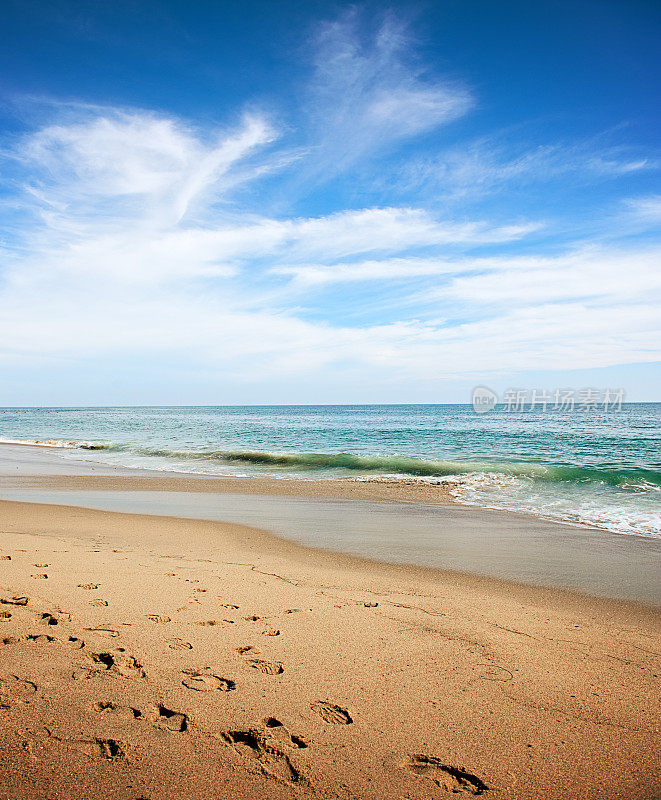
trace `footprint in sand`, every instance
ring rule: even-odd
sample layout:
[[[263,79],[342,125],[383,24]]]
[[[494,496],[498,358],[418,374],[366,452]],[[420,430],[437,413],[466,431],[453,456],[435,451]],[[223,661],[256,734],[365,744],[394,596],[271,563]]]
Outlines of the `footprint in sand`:
[[[79,584],[78,587],[87,590],[92,590],[100,588],[100,584],[93,583],[90,583],[86,584]]]
[[[297,737],[291,737],[284,727],[273,718],[268,718],[276,724],[262,728],[251,728],[244,730],[231,730],[221,733],[221,739],[239,755],[251,759],[257,759],[262,773],[278,782],[284,782],[295,786],[308,785],[308,780],[284,750],[285,746],[303,747],[307,746],[303,741]],[[301,743],[292,745],[294,738]]]
[[[280,629],[269,628],[263,631],[262,630],[262,635],[273,636],[279,636],[280,634]]]
[[[0,677],[0,708],[7,708],[11,707],[12,702],[24,703],[29,701],[30,697],[37,692],[37,685],[33,682],[22,678],[16,675],[10,674]]]
[[[96,754],[105,759],[112,760],[118,760],[126,757],[126,750],[124,744],[114,739],[108,739],[99,738],[95,739],[96,749]]]
[[[145,615],[148,620],[154,623],[167,623],[171,622],[171,617],[154,614]]]
[[[96,671],[105,671],[110,670],[124,677],[132,678],[133,677],[145,678],[146,674],[142,665],[135,657],[124,655],[122,648],[114,652],[95,653],[91,652],[87,653],[94,663]]]
[[[168,643],[168,645],[171,649],[182,650],[188,650],[192,649],[192,644],[180,638],[175,637],[164,640]]]
[[[478,777],[461,767],[444,764],[439,758],[422,754],[415,754],[407,757],[402,767],[428,779],[439,788],[448,793],[462,793],[477,796],[489,791],[489,787]]]
[[[40,574],[33,574],[30,576],[34,579],[48,579],[48,575],[44,573]]]
[[[206,671],[184,670],[182,674],[186,677],[181,681],[183,685],[191,690],[205,692],[217,690],[228,692],[235,689],[236,685],[234,681],[220,677]]]
[[[353,722],[352,718],[347,710],[339,706],[326,701],[317,700],[310,705],[311,710],[318,714],[325,722],[332,724],[340,724],[347,725]]]
[[[250,659],[248,662],[251,668],[268,675],[278,675],[284,673],[284,668],[281,662],[271,662],[259,659]]]
[[[41,623],[52,626],[59,624],[59,619],[54,615],[50,613],[46,612],[47,613],[42,613],[41,618]]]
[[[244,655],[248,653],[258,654],[259,652],[257,648],[251,645],[245,645],[247,646],[242,646],[235,648],[235,652],[240,655]]]
[[[45,568],[49,567],[49,564],[45,563],[44,563],[33,564],[34,567],[39,568]]]
[[[6,560],[11,561],[12,559],[13,558],[9,555],[2,555],[1,557],[0,555],[0,560]]]
[[[105,607],[109,606],[108,601],[101,599],[95,599],[89,602],[89,604],[96,607]]]
[[[6,604],[18,606],[27,606],[29,599],[27,596],[16,596],[10,599],[1,598],[0,601],[1,604]]]
[[[308,747],[308,743],[303,738],[291,733],[284,725],[281,721],[274,717],[266,717],[261,720],[263,726],[271,731],[271,736],[276,739],[287,745],[297,749],[304,749]]]
[[[94,704],[93,709],[96,712],[102,714],[109,713],[120,718],[133,719],[139,719],[143,717],[143,712],[136,708],[128,706],[121,706],[109,701],[100,701]]]
[[[51,643],[56,641],[55,637],[48,634],[29,634],[25,637],[25,641],[43,643]]]
[[[155,720],[157,726],[174,732],[186,732],[190,724],[190,720],[187,714],[169,709],[162,705],[158,705]]]
[[[227,624],[234,624],[234,620],[221,619],[223,620],[211,620],[199,621],[194,624],[207,627]]]

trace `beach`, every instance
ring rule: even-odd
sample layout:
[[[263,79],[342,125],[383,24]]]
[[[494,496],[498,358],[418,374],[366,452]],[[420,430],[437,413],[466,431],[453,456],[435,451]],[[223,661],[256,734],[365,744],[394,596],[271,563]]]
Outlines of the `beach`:
[[[77,506],[1,500],[0,567],[2,645],[0,798],[292,798],[431,798],[453,793],[500,798],[654,798],[660,791],[658,733],[659,615],[654,605],[409,564],[390,564],[301,544],[254,527],[213,520],[124,513]],[[95,489],[106,479],[130,495],[132,482],[157,481],[160,492],[195,494],[190,477],[113,474],[27,475],[43,457],[28,447],[21,476],[7,457],[0,489],[69,485],[70,490]],[[383,484],[361,484],[361,498],[334,499],[341,504],[364,501],[372,485],[374,503],[402,503],[403,496],[379,498]],[[290,490],[261,486],[263,505]],[[436,512],[452,507],[439,493]],[[204,496],[214,489],[202,478]]]

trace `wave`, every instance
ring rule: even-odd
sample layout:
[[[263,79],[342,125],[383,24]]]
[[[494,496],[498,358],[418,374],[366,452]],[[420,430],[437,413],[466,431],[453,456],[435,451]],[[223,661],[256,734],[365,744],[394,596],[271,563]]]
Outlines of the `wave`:
[[[86,442],[75,445],[80,449],[125,452],[143,456],[159,457],[177,460],[215,462],[227,465],[248,465],[288,469],[294,471],[330,471],[337,470],[385,475],[441,478],[459,475],[492,473],[515,478],[527,478],[542,482],[596,483],[634,492],[661,491],[661,471],[646,469],[626,469],[563,465],[546,465],[534,462],[464,461],[427,459],[400,455],[359,455],[348,453],[324,453],[214,450],[210,449],[193,451],[138,447],[123,444]]]
[[[24,440],[0,439],[0,444],[40,447],[52,448],[69,449],[79,447],[85,447],[84,443],[59,440]]]

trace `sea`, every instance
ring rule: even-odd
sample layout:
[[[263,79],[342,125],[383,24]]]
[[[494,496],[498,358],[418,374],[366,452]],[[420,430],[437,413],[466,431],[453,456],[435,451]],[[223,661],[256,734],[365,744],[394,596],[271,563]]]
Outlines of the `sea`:
[[[69,408],[0,408],[0,442],[40,443],[59,448],[64,458],[114,464],[129,468],[223,476],[264,476],[305,480],[338,479],[429,482],[447,485],[458,503],[530,514],[547,519],[599,528],[621,534],[661,538],[661,403],[626,403],[618,410],[512,410],[499,405],[490,413],[477,414],[470,405],[365,405]]]

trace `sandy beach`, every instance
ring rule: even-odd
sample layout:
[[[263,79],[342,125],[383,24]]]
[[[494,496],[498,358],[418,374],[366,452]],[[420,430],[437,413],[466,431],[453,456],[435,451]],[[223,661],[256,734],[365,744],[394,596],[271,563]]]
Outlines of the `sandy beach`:
[[[2,637],[0,798],[384,798],[419,800],[455,793],[500,798],[653,798],[659,795],[658,715],[659,615],[652,606],[428,568],[382,563],[300,545],[255,528],[222,522],[118,513],[73,507],[1,501],[0,588]],[[102,479],[80,475],[56,479],[76,487]],[[183,488],[172,475],[169,489]]]

